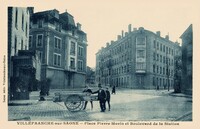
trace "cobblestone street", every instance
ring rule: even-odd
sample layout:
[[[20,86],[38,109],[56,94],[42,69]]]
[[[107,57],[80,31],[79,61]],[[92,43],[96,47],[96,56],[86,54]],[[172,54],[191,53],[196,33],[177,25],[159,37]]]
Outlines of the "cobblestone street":
[[[177,120],[182,121],[180,120],[192,121],[192,98],[179,94],[175,95],[170,92],[166,91],[144,90],[128,90],[123,90],[117,91],[117,94],[111,96],[111,111],[106,110],[104,113],[100,112],[99,102],[94,101],[94,107],[92,111],[89,102],[85,111],[82,110],[78,112],[72,112],[68,111],[63,102],[55,103],[50,100],[51,96],[45,101],[37,101],[38,96],[33,97],[34,93],[32,93],[31,100],[26,101],[32,104],[28,105],[22,105],[24,104],[13,106],[8,106],[9,114],[9,120],[41,120],[48,121],[46,120],[79,121],[108,121],[121,120],[119,121],[127,120],[125,121],[132,120],[158,120],[162,121],[163,120],[172,121]],[[183,118],[184,114],[189,114],[185,116],[188,118]],[[25,101],[21,102],[21,103],[25,102]],[[37,95],[37,93],[34,94]],[[50,94],[53,95],[53,93]]]

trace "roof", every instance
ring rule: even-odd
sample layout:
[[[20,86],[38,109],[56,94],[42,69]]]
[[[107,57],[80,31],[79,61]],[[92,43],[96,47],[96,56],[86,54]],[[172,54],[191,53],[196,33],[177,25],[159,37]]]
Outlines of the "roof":
[[[61,14],[59,14],[59,11],[55,9],[51,10],[50,10],[39,12],[34,13],[31,18],[34,21],[32,22],[36,22],[38,20],[36,19],[45,18],[46,21],[55,21],[60,22],[63,26],[65,28],[68,30],[75,29],[76,27],[74,19],[72,15],[67,12],[65,12]]]
[[[184,32],[180,37],[181,39],[185,37],[189,34],[192,34],[192,24],[190,24],[190,25]]]

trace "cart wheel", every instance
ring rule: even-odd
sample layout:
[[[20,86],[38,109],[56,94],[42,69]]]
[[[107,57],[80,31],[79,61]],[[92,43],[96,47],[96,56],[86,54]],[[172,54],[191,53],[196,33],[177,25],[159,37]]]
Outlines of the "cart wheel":
[[[83,102],[81,97],[78,95],[69,95],[66,99],[64,103],[68,110],[74,112],[79,111],[83,108],[84,102]]]

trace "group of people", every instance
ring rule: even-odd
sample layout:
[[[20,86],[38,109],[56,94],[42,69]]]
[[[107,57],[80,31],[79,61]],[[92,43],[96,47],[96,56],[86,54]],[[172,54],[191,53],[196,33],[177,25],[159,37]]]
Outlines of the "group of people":
[[[109,87],[106,87],[106,90],[103,89],[101,85],[100,83],[98,86],[99,89],[97,91],[93,92],[92,91],[87,85],[83,91],[84,93],[95,94],[99,94],[97,95],[100,106],[101,112],[105,112],[106,108],[106,101],[108,105],[108,110],[109,112],[111,108],[110,104],[110,100],[111,96],[110,94]],[[83,110],[85,110],[88,102],[89,101],[85,101],[85,104]],[[113,94],[115,94],[115,86],[113,86],[112,93]],[[90,101],[91,105],[91,109],[93,109],[93,103],[94,102]]]

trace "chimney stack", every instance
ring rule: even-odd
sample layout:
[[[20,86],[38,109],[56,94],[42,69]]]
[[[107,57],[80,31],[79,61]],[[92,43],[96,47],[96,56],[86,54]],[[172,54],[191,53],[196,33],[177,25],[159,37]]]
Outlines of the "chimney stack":
[[[120,40],[121,39],[121,35],[118,35],[117,39]]]
[[[132,28],[130,23],[128,26],[128,33],[130,33]]]
[[[109,43],[106,43],[106,47],[110,46],[109,45]]]
[[[79,23],[77,23],[77,26],[78,30],[81,30],[81,24]]]
[[[122,35],[121,35],[123,39],[124,35],[124,31],[122,29]]]
[[[165,39],[169,40],[169,35],[167,35],[166,34]]]
[[[157,31],[156,33],[159,37],[160,35],[160,31]]]

